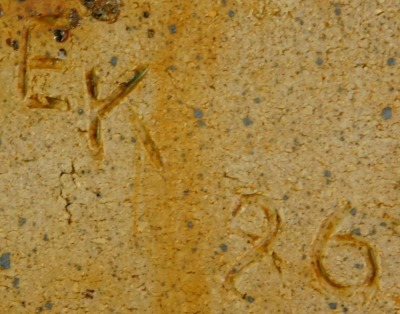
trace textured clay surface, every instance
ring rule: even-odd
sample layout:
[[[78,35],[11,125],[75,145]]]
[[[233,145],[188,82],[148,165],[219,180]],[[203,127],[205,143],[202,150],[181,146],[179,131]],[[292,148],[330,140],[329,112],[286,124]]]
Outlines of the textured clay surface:
[[[0,0],[0,313],[229,313],[308,313],[400,313],[400,36],[400,6],[398,1],[286,1],[270,0],[178,1],[78,0],[74,1]]]

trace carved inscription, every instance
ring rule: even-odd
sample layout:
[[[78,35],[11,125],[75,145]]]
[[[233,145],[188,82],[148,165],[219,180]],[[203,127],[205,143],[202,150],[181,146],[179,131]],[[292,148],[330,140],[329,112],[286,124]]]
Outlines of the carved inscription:
[[[278,255],[270,250],[271,245],[281,227],[282,223],[281,217],[276,209],[272,205],[268,199],[264,196],[259,194],[242,195],[235,207],[232,214],[232,222],[239,221],[238,223],[234,223],[234,227],[238,229],[246,236],[252,239],[252,248],[237,258],[227,275],[225,281],[225,288],[234,292],[241,296],[243,295],[235,288],[235,279],[244,271],[253,264],[258,263],[267,256],[271,256],[279,273],[281,270],[281,261]],[[264,220],[264,222],[252,227],[251,217],[256,217],[257,220]],[[240,221],[241,217],[245,221],[250,222],[246,224]]]

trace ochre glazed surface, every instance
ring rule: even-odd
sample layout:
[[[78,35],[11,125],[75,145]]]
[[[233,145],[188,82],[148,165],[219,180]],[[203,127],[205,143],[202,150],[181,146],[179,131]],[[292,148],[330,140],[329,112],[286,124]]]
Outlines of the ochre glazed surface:
[[[227,313],[299,313],[400,313],[400,141],[400,36],[400,5],[395,1],[263,1],[259,0],[187,1],[70,0],[66,1],[0,0],[0,263],[0,313]]]

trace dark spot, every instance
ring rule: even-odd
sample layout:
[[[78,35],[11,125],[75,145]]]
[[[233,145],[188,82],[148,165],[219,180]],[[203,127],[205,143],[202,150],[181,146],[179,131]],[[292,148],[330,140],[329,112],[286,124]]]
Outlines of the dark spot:
[[[149,18],[150,17],[150,13],[148,11],[144,11],[143,13],[143,17],[145,18]]]
[[[261,99],[258,97],[257,96],[254,100],[255,103],[257,104],[261,103]]]
[[[48,233],[44,234],[43,239],[45,241],[49,241],[49,239],[47,234]]]
[[[26,218],[20,217],[19,216],[18,222],[18,226],[20,227],[26,224],[27,220]]]
[[[319,67],[320,66],[325,62],[320,58],[319,57],[316,61],[316,63]]]
[[[247,296],[246,299],[249,303],[253,303],[255,300],[253,297],[249,296]]]
[[[382,109],[381,115],[384,120],[387,120],[392,118],[392,111],[391,107],[386,107]]]
[[[285,201],[289,199],[289,196],[286,194],[284,194],[282,199]]]
[[[357,209],[355,208],[351,208],[350,212],[351,214],[351,215],[355,216],[357,212]]]
[[[332,303],[328,303],[329,308],[333,310],[336,309],[337,309],[337,303],[335,302],[330,302]]]
[[[16,276],[13,280],[12,284],[14,288],[18,288],[19,287],[20,279],[17,277]]]
[[[47,301],[45,304],[45,307],[50,310],[51,310],[53,306],[51,302]]]
[[[10,254],[12,253],[6,252],[8,253],[3,253],[0,257],[0,267],[3,269],[9,269],[11,267]]]
[[[67,55],[67,53],[65,49],[63,48],[61,48],[57,53],[57,59],[63,60],[66,59]]]
[[[91,12],[92,17],[100,21],[105,21],[111,23],[116,22],[120,14],[121,0],[82,0],[83,5]]]
[[[102,198],[102,196],[101,192],[97,192],[95,193],[97,198]]]
[[[116,66],[118,61],[118,58],[116,56],[112,56],[110,60],[110,64],[113,66]]]
[[[331,172],[329,170],[325,170],[324,172],[324,176],[327,177],[331,177]]]
[[[347,313],[348,312],[348,308],[347,307],[343,307],[342,311],[344,312],[342,313]]]
[[[38,307],[37,309],[37,313],[38,311],[39,313],[43,311],[43,307]]]
[[[84,114],[84,110],[80,108],[80,110],[79,108],[77,112],[79,115],[83,115]]]
[[[149,38],[153,38],[155,35],[155,30],[153,29],[148,29],[147,32],[147,37]]]
[[[253,124],[253,121],[248,117],[244,118],[243,117],[242,121],[245,126],[249,126]]]
[[[90,9],[95,5],[96,0],[82,0],[83,5]]]
[[[188,190],[184,190],[183,193],[184,196],[188,196],[190,193],[190,191]]]
[[[177,69],[178,68],[174,65],[170,65],[167,69],[167,70],[172,71],[176,71]]]
[[[196,55],[196,60],[198,61],[202,60],[202,56],[200,55]]]
[[[131,137],[131,141],[132,143],[136,143],[137,141],[138,140],[134,137]]]
[[[83,296],[87,299],[93,299],[94,297],[94,295],[95,291],[91,289],[86,289],[86,290],[83,294]]]
[[[296,23],[297,21],[300,25],[304,25],[304,22],[301,18],[297,17],[295,19]]]
[[[233,17],[235,16],[235,12],[233,10],[229,10],[228,15],[228,16],[232,18]]]
[[[191,227],[192,229],[194,225],[192,221],[188,221],[187,223],[187,227],[191,229]]]
[[[80,22],[81,18],[78,13],[76,9],[71,9],[68,18],[69,16],[69,23],[70,29],[73,29],[80,25]]]
[[[338,16],[341,15],[341,9],[338,7],[336,7],[334,12],[336,13],[334,14]]]
[[[14,49],[15,51],[19,49],[19,44],[18,40],[9,38],[6,40],[6,44]]]
[[[361,236],[361,232],[360,228],[356,228],[352,230],[351,233],[358,236]]]
[[[170,24],[168,28],[169,28],[170,34],[175,34],[177,32],[177,28],[175,24]]]
[[[395,58],[392,57],[387,59],[387,64],[388,66],[392,66],[396,65],[397,62]]]
[[[58,29],[56,29],[52,31],[54,36],[54,39],[58,42],[65,42],[68,38],[68,30]]]
[[[363,264],[357,263],[353,265],[355,266],[354,267],[358,269],[361,269],[365,266]]]
[[[194,117],[198,119],[204,118],[203,117],[203,113],[201,109],[194,109]]]
[[[221,243],[220,248],[222,252],[226,252],[228,250],[228,246],[226,244],[222,244]]]
[[[382,227],[386,227],[387,225],[387,223],[385,222],[381,222],[380,225]]]

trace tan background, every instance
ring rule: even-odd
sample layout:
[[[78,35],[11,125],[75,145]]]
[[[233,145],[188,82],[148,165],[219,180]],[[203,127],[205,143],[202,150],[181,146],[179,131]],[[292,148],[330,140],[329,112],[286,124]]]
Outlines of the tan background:
[[[45,311],[61,313],[400,313],[399,130],[399,65],[399,4],[395,1],[233,1],[125,1],[115,24],[94,19],[80,1],[1,1],[0,34],[0,222],[0,267],[0,313],[31,313]],[[95,158],[89,144],[90,100],[85,81],[86,72],[96,67],[99,77],[99,98],[106,98],[138,68],[147,64],[149,71],[141,83],[102,122],[104,157]],[[50,24],[32,28],[29,50],[23,45],[26,29],[37,22],[37,17],[60,12],[64,17],[74,7],[82,17],[81,24],[70,32],[66,42],[56,42]],[[62,98],[61,108],[31,108],[30,94]],[[57,63],[58,69],[34,69],[33,58],[55,58],[62,47],[68,55]],[[21,94],[21,68],[27,50],[27,96]],[[162,166],[157,166],[157,155],[149,149],[143,129],[160,155]],[[139,114],[141,129],[128,118],[133,111]],[[9,45],[8,39],[18,40],[18,48]],[[111,57],[117,57],[115,66],[110,63]]]

